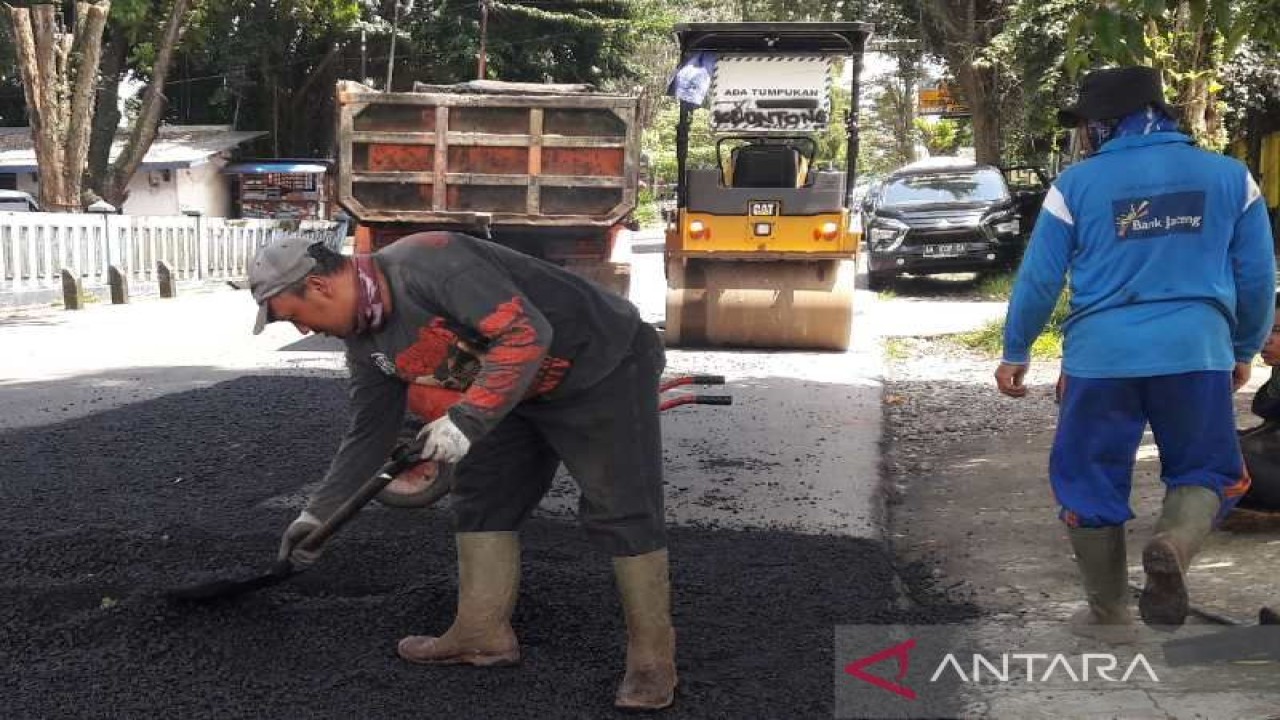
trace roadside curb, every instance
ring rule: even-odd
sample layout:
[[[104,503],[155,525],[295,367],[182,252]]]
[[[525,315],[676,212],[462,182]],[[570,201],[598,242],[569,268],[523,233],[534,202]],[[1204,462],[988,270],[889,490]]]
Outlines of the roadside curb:
[[[850,351],[865,369],[865,377],[877,387],[879,400],[871,410],[873,417],[868,419],[873,425],[876,441],[871,446],[874,455],[867,464],[875,474],[871,489],[872,521],[876,531],[875,538],[884,543],[888,538],[888,519],[886,474],[883,467],[884,447],[884,417],[883,396],[886,368],[884,349],[884,338],[876,318],[876,309],[880,302],[878,293],[869,289],[865,254],[858,259],[854,301],[854,326]]]

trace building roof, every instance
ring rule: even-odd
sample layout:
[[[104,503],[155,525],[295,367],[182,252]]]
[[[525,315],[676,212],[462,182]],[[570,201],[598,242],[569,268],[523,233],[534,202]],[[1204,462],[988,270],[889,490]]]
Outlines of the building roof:
[[[178,169],[194,167],[205,163],[212,157],[267,134],[261,131],[235,131],[224,125],[162,125],[159,130],[141,165],[140,170]],[[26,127],[0,128],[0,172],[36,172],[38,168],[30,130]],[[127,131],[118,131],[112,147],[111,155],[112,161],[119,155],[127,138]]]
[[[326,160],[259,160],[257,161],[247,161],[230,164],[222,170],[226,174],[325,174],[331,168]]]

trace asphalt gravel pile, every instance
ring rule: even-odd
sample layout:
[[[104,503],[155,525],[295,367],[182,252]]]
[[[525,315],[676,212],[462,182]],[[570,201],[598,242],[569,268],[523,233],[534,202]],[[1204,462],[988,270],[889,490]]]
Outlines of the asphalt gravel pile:
[[[404,634],[444,631],[451,619],[455,595],[453,546],[446,512],[369,509],[338,536],[317,568],[282,585],[232,602],[203,605],[174,604],[163,592],[190,583],[266,570],[284,524],[297,512],[288,497],[321,474],[345,424],[343,385],[328,378],[248,377],[48,426],[16,430],[0,435],[0,695],[0,717],[369,718],[425,717],[562,718],[607,716],[623,662],[624,633],[608,560],[594,552],[574,524],[534,520],[525,531],[524,579],[515,622],[524,650],[524,664],[515,669],[423,668],[396,659],[394,644]],[[940,603],[923,609],[901,603],[890,558],[879,543],[838,537],[678,528],[671,538],[682,689],[673,717],[831,717],[834,625],[844,624],[946,622],[967,615],[967,609]]]

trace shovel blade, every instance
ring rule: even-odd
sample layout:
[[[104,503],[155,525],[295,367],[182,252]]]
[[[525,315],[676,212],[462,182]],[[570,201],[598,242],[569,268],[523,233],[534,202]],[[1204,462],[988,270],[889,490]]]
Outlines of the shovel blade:
[[[252,577],[237,579],[221,579],[170,590],[167,594],[170,599],[192,602],[206,602],[231,599],[260,589],[278,584],[299,573],[286,563],[284,567],[274,566],[267,572]]]

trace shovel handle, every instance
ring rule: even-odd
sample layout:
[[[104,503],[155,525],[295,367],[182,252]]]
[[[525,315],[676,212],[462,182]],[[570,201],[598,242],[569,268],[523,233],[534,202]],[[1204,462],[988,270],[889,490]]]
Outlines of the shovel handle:
[[[400,444],[391,452],[391,459],[387,462],[328,518],[298,543],[299,548],[305,550],[315,550],[322,545],[386,487],[396,475],[420,460],[417,449],[407,444]]]

